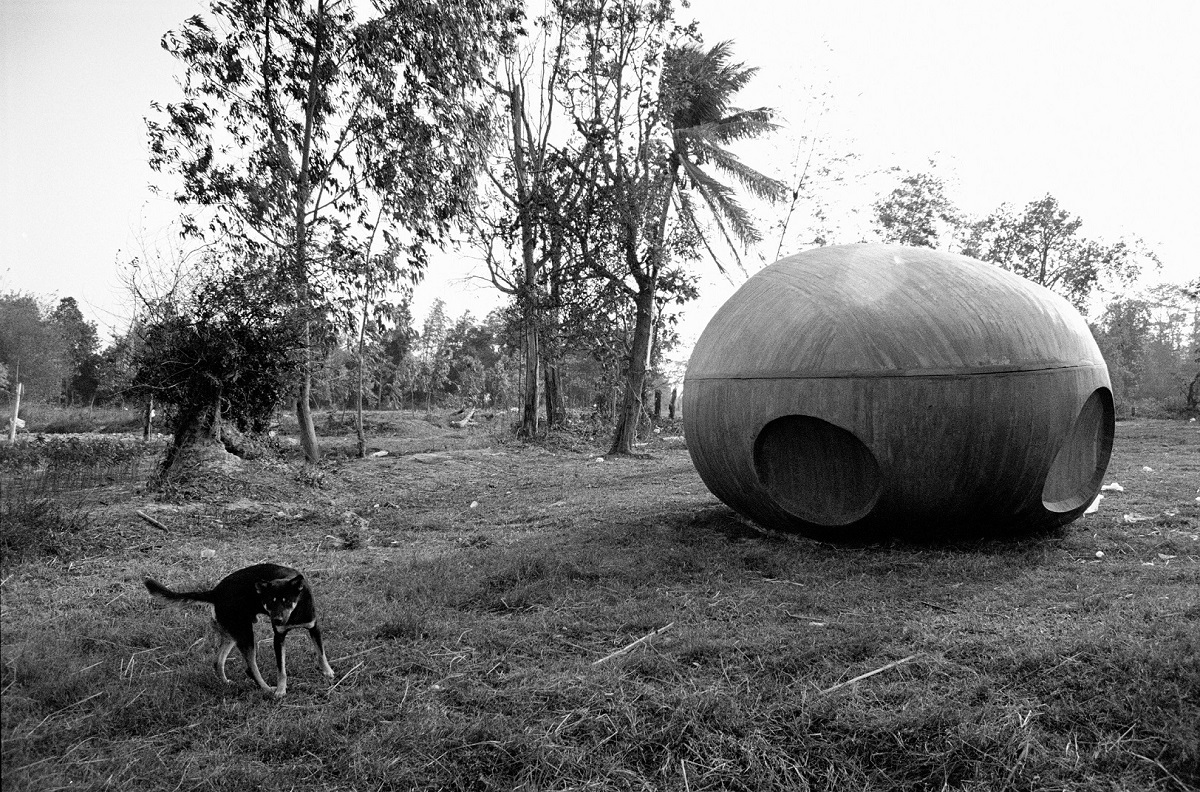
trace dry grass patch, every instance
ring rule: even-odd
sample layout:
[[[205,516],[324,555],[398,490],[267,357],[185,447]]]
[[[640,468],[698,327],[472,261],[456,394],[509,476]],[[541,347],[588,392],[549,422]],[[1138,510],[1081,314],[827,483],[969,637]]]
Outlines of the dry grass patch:
[[[502,451],[429,466],[405,456],[330,462],[319,486],[295,483],[293,463],[251,465],[241,481],[208,481],[162,502],[131,490],[96,517],[108,523],[104,557],[5,559],[3,573],[3,768],[6,789],[102,788],[143,789],[768,789],[1187,790],[1200,786],[1200,561],[1200,503],[1195,502],[1200,433],[1184,424],[1147,421],[1120,425],[1110,480],[1122,481],[1126,491],[1106,498],[1100,511],[1051,536],[953,547],[897,545],[846,548],[759,534],[707,494],[681,450],[658,447],[652,460],[594,462],[596,448],[497,446]],[[215,679],[202,609],[166,608],[137,592],[141,573],[180,583],[215,579],[239,565],[270,559],[306,570],[316,589],[336,679],[322,680],[307,641],[291,642],[289,695],[281,702],[266,701],[245,681],[227,689]],[[369,521],[357,548],[326,538],[347,510]],[[168,536],[129,516],[133,508],[159,508]],[[633,650],[596,665],[597,661],[661,629]],[[268,640],[259,661],[271,680]],[[1126,523],[1127,512],[1153,517]]]

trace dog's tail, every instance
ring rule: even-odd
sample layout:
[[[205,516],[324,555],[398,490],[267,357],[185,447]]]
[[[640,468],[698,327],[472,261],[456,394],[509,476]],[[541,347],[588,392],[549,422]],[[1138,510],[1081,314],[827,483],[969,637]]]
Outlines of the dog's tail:
[[[146,576],[144,583],[148,591],[153,595],[175,601],[195,601],[213,603],[212,590],[201,591],[175,592]]]

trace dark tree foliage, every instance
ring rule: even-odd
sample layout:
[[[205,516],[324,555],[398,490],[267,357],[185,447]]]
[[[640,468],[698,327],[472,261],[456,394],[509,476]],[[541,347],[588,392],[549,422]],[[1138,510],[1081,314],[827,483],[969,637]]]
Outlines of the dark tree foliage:
[[[1061,207],[1056,199],[1050,194],[1029,203],[1018,213],[1006,205],[971,225],[962,252],[967,255],[994,263],[1060,294],[1079,308],[1083,308],[1094,290],[1106,279],[1128,287],[1138,276],[1144,264],[1158,265],[1157,257],[1139,240],[1122,240],[1108,244],[1085,238],[1079,233],[1084,221]]]
[[[5,389],[12,392],[19,381],[24,384],[25,401],[58,402],[63,380],[70,376],[69,357],[63,338],[48,309],[38,297],[27,294],[12,293],[0,295],[0,363],[6,374]]]
[[[904,176],[896,188],[873,206],[875,221],[881,230],[885,242],[918,247],[938,248],[944,239],[954,235],[963,219],[945,191],[945,186],[940,178],[931,173],[916,173]]]
[[[90,404],[94,400],[99,384],[99,369],[101,362],[98,337],[95,324],[85,320],[76,300],[72,297],[61,298],[50,318],[60,334],[65,351],[68,371],[63,383],[63,397],[68,406],[78,402]]]
[[[157,315],[143,324],[135,356],[131,392],[174,408],[170,426],[175,438],[162,467],[166,474],[182,449],[201,440],[220,441],[223,421],[228,421],[244,432],[265,432],[277,407],[283,402],[299,376],[303,333],[293,314],[277,306],[270,285],[263,282],[252,268],[207,281],[186,303],[157,306]]]

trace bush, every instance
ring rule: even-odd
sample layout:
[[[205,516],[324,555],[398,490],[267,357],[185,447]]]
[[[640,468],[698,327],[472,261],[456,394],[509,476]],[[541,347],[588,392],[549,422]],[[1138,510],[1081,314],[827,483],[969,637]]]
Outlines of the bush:
[[[140,440],[130,437],[99,435],[54,435],[38,434],[32,439],[12,445],[0,445],[0,471],[12,475],[36,470],[59,471],[118,467],[131,462],[146,452],[148,446]]]

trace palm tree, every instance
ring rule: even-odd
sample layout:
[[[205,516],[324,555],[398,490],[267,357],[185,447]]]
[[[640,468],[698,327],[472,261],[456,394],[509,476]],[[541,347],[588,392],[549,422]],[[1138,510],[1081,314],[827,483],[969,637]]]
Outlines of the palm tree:
[[[759,69],[731,62],[732,41],[724,41],[705,51],[693,43],[673,48],[666,52],[662,82],[663,99],[669,109],[673,145],[668,158],[666,200],[678,199],[680,220],[699,228],[696,208],[692,200],[693,192],[701,198],[722,236],[736,257],[739,242],[747,246],[761,242],[761,235],[746,210],[737,202],[733,188],[719,181],[709,170],[735,181],[749,193],[760,199],[777,200],[787,189],[782,183],[747,166],[725,147],[739,140],[757,138],[776,129],[771,108],[744,110],[730,106],[733,97],[750,82]],[[663,248],[669,206],[664,204],[659,220],[658,249]]]
[[[611,454],[632,454],[654,330],[654,307],[662,268],[667,262],[667,234],[672,216],[691,227],[723,271],[703,229],[700,210],[701,205],[736,258],[739,243],[748,246],[762,241],[749,213],[737,202],[735,189],[717,178],[732,180],[755,197],[774,200],[785,194],[784,184],[743,164],[726,146],[737,141],[758,137],[775,129],[770,108],[743,110],[731,106],[733,98],[758,71],[730,61],[732,42],[726,41],[705,50],[691,44],[671,47],[666,51],[660,86],[660,110],[669,121],[671,139],[654,192],[656,199],[643,227],[647,229],[645,254],[632,274],[637,285],[636,316],[629,368]]]

